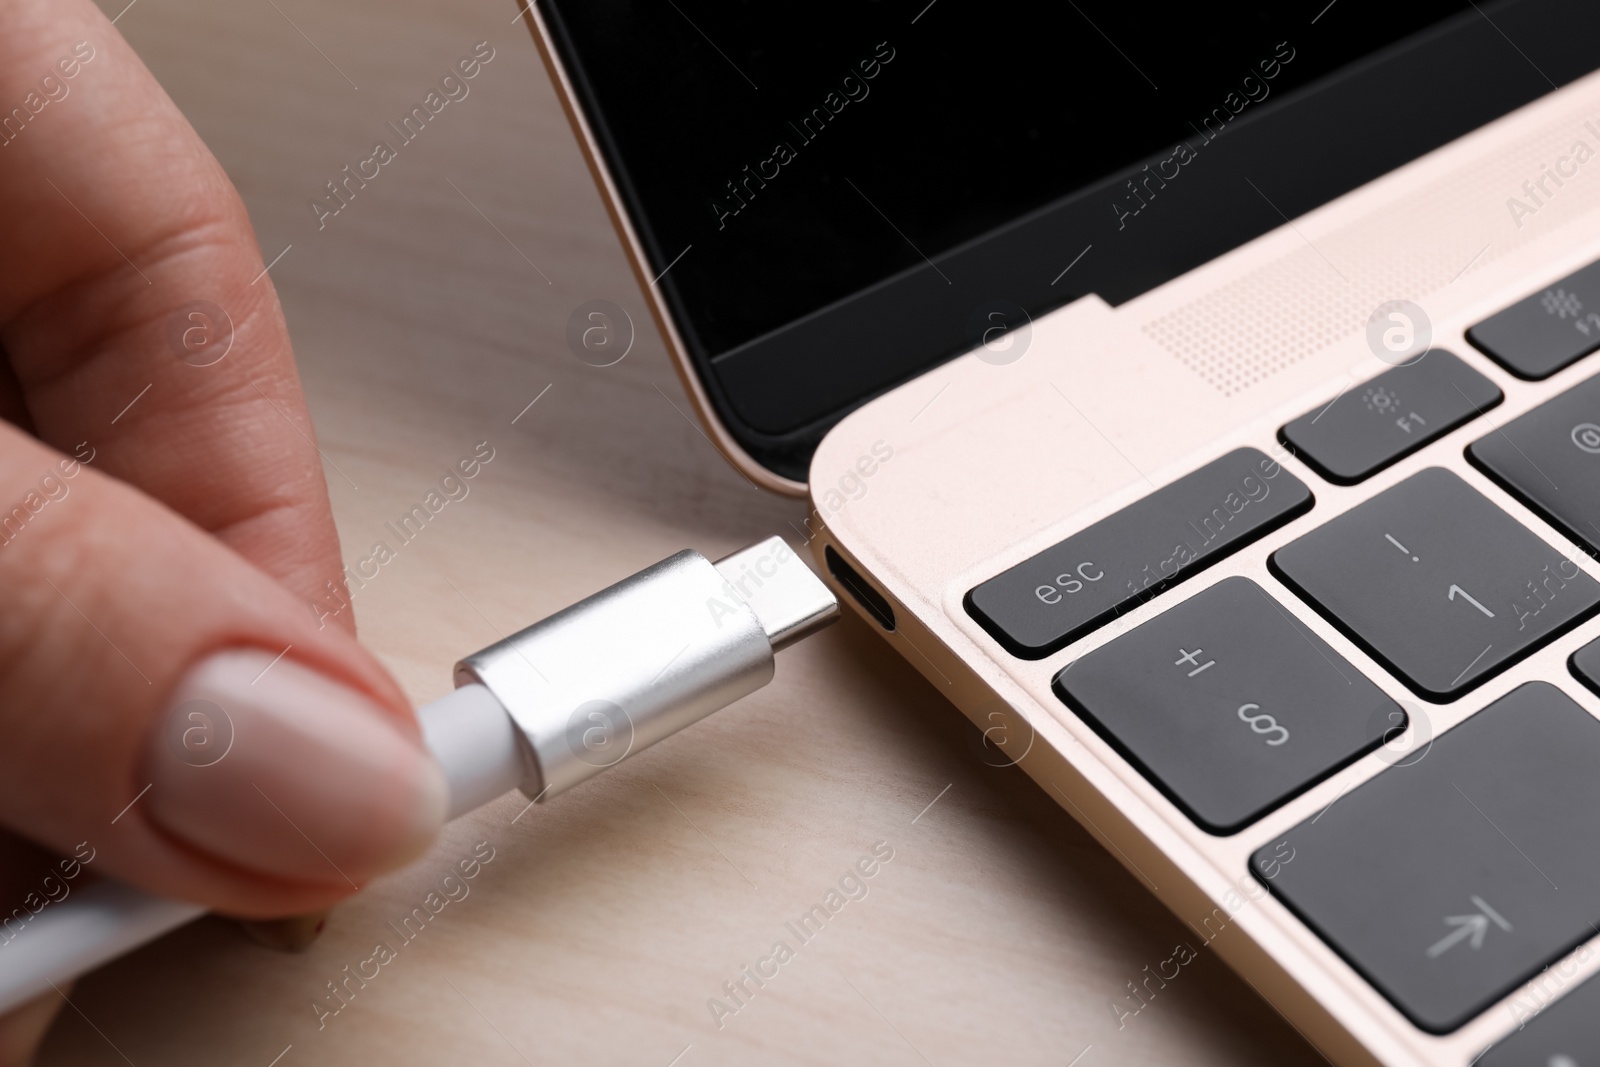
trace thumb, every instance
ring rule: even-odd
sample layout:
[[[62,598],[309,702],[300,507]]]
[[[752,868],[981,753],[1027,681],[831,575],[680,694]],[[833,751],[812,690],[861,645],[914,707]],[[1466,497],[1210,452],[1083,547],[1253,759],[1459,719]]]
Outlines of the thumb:
[[[152,891],[238,915],[263,916],[323,908],[375,876],[423,852],[443,821],[448,792],[402,695],[378,663],[339,627],[320,628],[315,611],[221,543],[139,492],[92,469],[93,447],[68,460],[9,426],[0,426],[0,578],[8,600],[0,630],[0,825]]]

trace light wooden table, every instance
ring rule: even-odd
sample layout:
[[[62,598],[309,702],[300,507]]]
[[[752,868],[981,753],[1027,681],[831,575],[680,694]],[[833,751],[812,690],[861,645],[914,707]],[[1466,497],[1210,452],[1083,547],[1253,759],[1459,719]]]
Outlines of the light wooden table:
[[[1120,1029],[1110,1004],[1190,934],[1019,771],[985,766],[963,718],[853,618],[785,656],[773,686],[576,791],[528,812],[511,796],[449,827],[433,854],[339,909],[320,942],[300,956],[263,950],[222,920],[206,919],[85,980],[49,1038],[42,1064],[625,1064],[656,1067],[743,1063],[892,1064],[1302,1064],[1321,1058],[1209,952]],[[347,559],[354,560],[480,440],[497,450],[485,472],[356,597],[362,635],[420,702],[446,691],[454,659],[685,546],[716,555],[786,527],[803,507],[752,489],[696,430],[534,49],[507,0],[139,0],[118,23],[243,190],[268,259],[293,245],[274,269],[312,401]],[[306,202],[481,40],[497,53],[471,87],[320,233]],[[463,900],[450,904],[321,1030],[313,1006],[329,981],[399,938],[392,928],[480,840],[495,849]],[[606,370],[580,363],[563,340],[569,313],[594,297],[625,306],[641,329],[632,354]],[[806,945],[785,930],[880,840],[894,850],[867,885]],[[719,1030],[706,1003],[782,939],[796,952]]]

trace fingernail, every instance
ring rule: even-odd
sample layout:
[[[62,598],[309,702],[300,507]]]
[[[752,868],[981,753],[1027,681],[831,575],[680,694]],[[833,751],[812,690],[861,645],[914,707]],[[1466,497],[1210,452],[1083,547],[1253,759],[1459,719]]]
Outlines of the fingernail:
[[[163,725],[147,748],[148,816],[165,831],[226,862],[284,879],[356,888],[371,877],[404,864],[424,852],[443,822],[448,790],[440,770],[419,744],[402,734],[388,713],[367,697],[292,660],[249,648],[217,652],[193,667],[177,687]]]
[[[315,942],[325,927],[330,913],[327,909],[315,912],[271,920],[242,920],[239,925],[252,940],[266,947],[285,952],[301,952]]]

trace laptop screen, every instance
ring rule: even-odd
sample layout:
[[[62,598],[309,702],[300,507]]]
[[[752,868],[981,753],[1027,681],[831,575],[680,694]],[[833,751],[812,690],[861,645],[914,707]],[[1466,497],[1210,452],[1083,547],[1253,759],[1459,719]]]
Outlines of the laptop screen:
[[[747,0],[542,0],[541,9],[693,362],[726,426],[761,463],[799,480],[819,434],[856,404],[973,345],[997,323],[1014,325],[1091,292],[1119,304],[1583,74],[1600,61],[1582,42],[1600,39],[1600,6],[1561,0],[1160,4],[1074,0],[1059,4],[918,0],[785,4]]]

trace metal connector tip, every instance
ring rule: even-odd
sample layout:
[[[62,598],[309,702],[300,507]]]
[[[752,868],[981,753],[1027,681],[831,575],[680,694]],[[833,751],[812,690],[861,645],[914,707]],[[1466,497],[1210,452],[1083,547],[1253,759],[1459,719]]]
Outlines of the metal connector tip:
[[[714,566],[728,583],[727,594],[748,605],[755,613],[774,651],[787,647],[831,623],[840,614],[837,598],[780,536],[775,536],[717,560]]]
[[[764,686],[774,677],[774,652],[823,627],[839,613],[836,598],[780,537],[773,537],[714,564],[698,552],[683,551],[459,662],[456,669],[458,687],[477,683],[510,715],[518,741],[517,761],[495,766],[491,782],[499,786],[522,770],[521,789],[531,797],[551,797]]]

